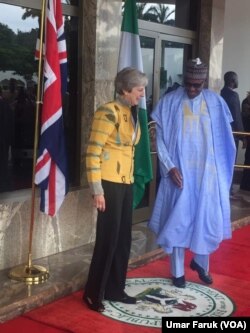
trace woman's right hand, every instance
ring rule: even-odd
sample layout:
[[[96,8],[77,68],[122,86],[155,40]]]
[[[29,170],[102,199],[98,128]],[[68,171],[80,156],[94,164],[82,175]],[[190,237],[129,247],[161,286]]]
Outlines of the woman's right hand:
[[[93,195],[93,202],[94,208],[95,206],[98,210],[103,212],[104,210],[105,212],[105,200],[104,195]]]

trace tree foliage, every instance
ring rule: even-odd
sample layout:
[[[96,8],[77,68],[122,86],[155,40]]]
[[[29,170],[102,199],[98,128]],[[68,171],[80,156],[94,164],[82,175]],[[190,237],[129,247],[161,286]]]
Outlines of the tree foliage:
[[[1,23],[0,24],[0,60],[1,58],[0,67],[1,71],[11,70],[20,75],[24,77],[31,77],[33,73],[37,72],[37,63],[34,58],[36,39],[38,35],[38,29],[33,29],[29,32],[23,32],[19,31],[16,33],[7,26]]]
[[[156,6],[152,6],[148,9],[147,14],[151,14],[151,18],[153,19],[153,22],[155,22],[163,24],[168,24],[169,18],[175,11],[175,9],[171,10],[170,9],[169,7],[163,4],[157,4]]]
[[[173,21],[170,17],[175,11],[175,9],[171,10],[170,9],[167,5],[163,4],[157,4],[153,5],[148,8],[148,3],[138,3],[136,4],[137,8],[137,15],[138,19],[140,19],[153,22],[158,23],[169,25],[173,25]]]

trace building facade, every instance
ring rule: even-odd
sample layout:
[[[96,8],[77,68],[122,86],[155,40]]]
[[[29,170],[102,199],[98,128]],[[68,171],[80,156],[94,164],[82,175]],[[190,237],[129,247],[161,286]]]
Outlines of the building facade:
[[[96,212],[92,205],[92,198],[87,184],[84,159],[92,116],[98,105],[113,98],[113,82],[117,69],[122,13],[122,0],[62,0],[67,41],[69,66],[68,93],[64,106],[64,115],[70,174],[70,189],[57,215],[52,218],[40,213],[39,208],[40,199],[38,189],[35,196],[34,229],[32,233],[32,259],[40,258],[81,246],[94,241]],[[0,270],[25,263],[28,257],[31,228],[33,145],[36,96],[37,75],[32,50],[36,40],[42,4],[41,0],[6,0],[0,2],[0,84],[2,96],[8,99],[12,116],[8,129],[13,135],[8,147],[7,165],[1,175],[0,200]],[[222,78],[225,71],[234,70],[239,74],[240,82],[239,93],[242,100],[250,87],[250,77],[248,73],[248,62],[250,50],[249,35],[250,22],[247,14],[250,10],[249,0],[241,0],[237,7],[234,0],[173,0],[169,1],[155,1],[153,5],[167,4],[170,15],[167,24],[139,19],[139,30],[143,55],[144,69],[150,79],[147,89],[147,103],[150,119],[150,111],[166,89],[181,80],[184,62],[188,58],[198,56],[209,65],[209,88],[219,91],[223,84]],[[155,195],[155,179],[148,187],[143,201],[134,214],[134,223],[148,220]],[[156,155],[152,154],[154,169],[156,162]]]

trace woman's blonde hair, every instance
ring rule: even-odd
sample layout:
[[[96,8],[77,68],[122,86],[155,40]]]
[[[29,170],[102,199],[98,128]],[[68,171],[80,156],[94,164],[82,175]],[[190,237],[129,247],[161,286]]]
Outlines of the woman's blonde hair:
[[[130,67],[126,67],[117,73],[115,80],[115,90],[119,95],[123,95],[124,91],[131,92],[131,90],[135,87],[140,86],[144,86],[144,87],[148,84],[148,80],[146,74],[134,68]]]

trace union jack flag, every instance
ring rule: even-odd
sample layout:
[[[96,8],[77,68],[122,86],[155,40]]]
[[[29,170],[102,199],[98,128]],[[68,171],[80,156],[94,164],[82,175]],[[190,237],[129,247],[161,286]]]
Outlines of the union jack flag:
[[[44,82],[44,86],[43,101],[41,115],[41,130],[40,134],[38,158],[36,162],[35,175],[35,183],[41,188],[41,197],[40,210],[51,216],[55,215],[60,207],[68,191],[66,151],[64,133],[62,106],[62,96],[66,93],[67,85],[67,55],[61,4],[61,0],[48,0],[47,4],[45,20],[44,66],[43,70]]]

